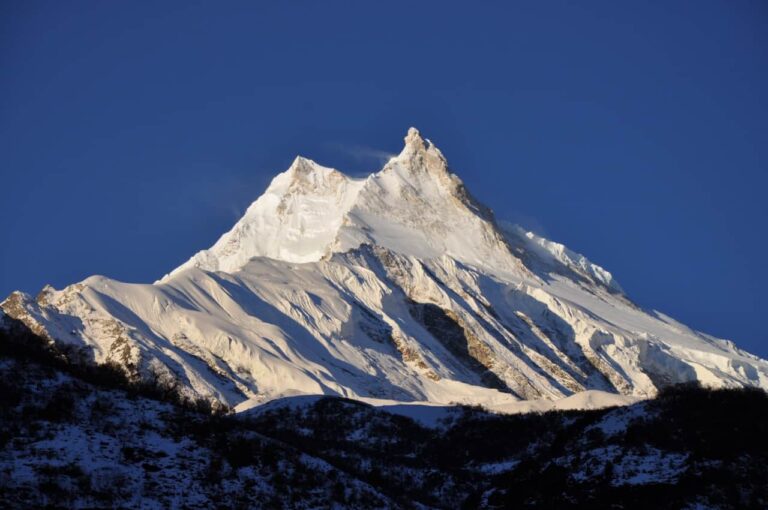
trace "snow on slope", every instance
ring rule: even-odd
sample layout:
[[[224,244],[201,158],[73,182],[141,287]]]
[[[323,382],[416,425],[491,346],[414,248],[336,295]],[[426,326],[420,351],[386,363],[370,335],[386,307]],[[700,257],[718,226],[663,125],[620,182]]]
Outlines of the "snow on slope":
[[[445,253],[465,262],[484,266],[493,271],[522,271],[519,261],[510,254],[503,234],[495,228],[489,211],[469,196],[459,178],[451,173],[441,152],[412,127],[407,134],[403,151],[389,161],[381,171],[363,179],[355,179],[299,156],[287,171],[275,177],[265,193],[251,205],[241,220],[209,249],[200,252],[170,274],[190,267],[231,272],[241,268],[253,257],[264,256],[289,262],[314,262],[334,252],[346,251],[365,243],[383,246],[400,253],[431,259]]]
[[[321,166],[311,160],[298,156],[289,169],[275,177],[263,195],[250,206],[241,220],[217,241],[211,249],[199,252],[186,263],[171,273],[175,274],[188,267],[198,267],[209,270],[231,272],[240,268],[254,256],[264,256],[290,262],[306,262],[319,260],[326,252],[342,223],[344,214],[349,210],[365,181],[351,178],[335,170]]]
[[[366,179],[354,179],[299,157],[289,170],[277,176],[239,222],[212,247],[201,252],[155,284],[127,284],[96,275],[59,292],[47,286],[36,299],[14,292],[1,307],[39,333],[63,342],[86,345],[96,362],[115,362],[137,376],[154,373],[179,379],[187,390],[235,405],[248,401],[265,401],[289,394],[329,394],[349,397],[442,403],[479,403],[495,408],[512,407],[521,399],[561,399],[590,389],[644,398],[669,383],[696,380],[715,386],[768,386],[768,363],[738,349],[731,343],[699,334],[660,314],[641,310],[627,299],[610,273],[563,246],[514,227],[499,226],[490,210],[471,197],[437,148],[411,128],[402,153]]]
[[[586,390],[567,397],[555,400],[541,399],[525,400],[485,406],[488,411],[503,414],[518,414],[534,412],[545,412],[553,410],[590,410],[629,405],[639,402],[639,398],[596,390]],[[434,428],[442,425],[461,415],[463,411],[461,407],[426,401],[416,401],[406,402],[368,397],[360,397],[356,399],[388,413],[408,417],[427,427]],[[285,407],[293,409],[312,406],[326,396],[320,395],[294,395],[278,397],[267,402],[257,400],[241,402],[234,410],[243,416],[256,415]]]
[[[520,244],[522,252],[538,258],[540,262],[545,264],[551,269],[566,268],[579,274],[594,282],[599,284],[616,293],[623,293],[623,289],[608,271],[590,261],[584,256],[569,249],[562,244],[551,241],[526,230],[519,226],[502,222],[501,227],[510,242]]]

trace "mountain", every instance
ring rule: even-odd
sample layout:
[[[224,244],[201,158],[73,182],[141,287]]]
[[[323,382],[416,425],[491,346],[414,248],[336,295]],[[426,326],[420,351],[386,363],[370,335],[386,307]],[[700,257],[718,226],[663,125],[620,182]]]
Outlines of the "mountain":
[[[449,168],[443,153],[411,127],[401,153],[368,178],[357,179],[299,156],[286,172],[279,174],[239,221],[209,249],[203,250],[154,284],[128,284],[97,275],[58,291],[47,285],[36,298],[15,291],[0,305],[6,314],[25,323],[33,332],[56,342],[80,347],[84,359],[118,366],[134,379],[150,377],[178,381],[186,392],[242,409],[279,397],[300,394],[325,394],[372,401],[386,400],[481,404],[499,410],[519,408],[519,400],[558,400],[584,391],[586,396],[620,394],[631,400],[654,395],[669,384],[697,381],[712,387],[768,387],[768,363],[737,348],[734,344],[695,331],[658,312],[644,310],[632,303],[609,272],[560,244],[496,220],[491,210],[476,200]]]
[[[0,332],[0,508],[55,508],[314,509],[579,508],[765,508],[768,504],[768,419],[768,393],[757,389],[702,389],[687,384],[664,389],[657,398],[626,406],[597,410],[559,410],[511,415],[490,413],[476,407],[402,404],[378,407],[340,397],[302,396],[277,399],[246,412],[230,414],[212,412],[209,401],[180,399],[172,387],[127,381],[121,372],[107,365],[69,363],[61,344],[51,344],[14,320]],[[584,393],[557,402],[583,397]]]

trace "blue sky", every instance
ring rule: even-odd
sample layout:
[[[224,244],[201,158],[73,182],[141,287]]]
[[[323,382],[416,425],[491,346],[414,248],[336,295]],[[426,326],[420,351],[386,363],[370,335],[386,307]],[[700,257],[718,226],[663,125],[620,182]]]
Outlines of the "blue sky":
[[[441,148],[470,190],[501,218],[517,221],[584,254],[610,270],[637,303],[663,311],[700,330],[729,339],[764,357],[768,356],[766,240],[768,160],[768,5],[764,2],[521,2],[471,3],[427,2],[27,2],[0,4],[0,212],[4,229],[0,252],[0,295],[18,289],[35,293],[47,282],[59,288],[96,273],[135,283],[155,280],[224,233],[271,179],[299,154],[355,174],[378,169],[377,152],[398,152],[408,126],[415,125]]]

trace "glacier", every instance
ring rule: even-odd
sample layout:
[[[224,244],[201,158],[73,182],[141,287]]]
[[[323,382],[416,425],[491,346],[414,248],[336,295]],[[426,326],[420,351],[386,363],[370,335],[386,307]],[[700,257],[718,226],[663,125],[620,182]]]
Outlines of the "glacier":
[[[731,342],[697,332],[661,313],[643,309],[632,302],[611,273],[562,245],[496,219],[492,211],[472,196],[436,146],[411,127],[401,152],[368,178],[354,178],[300,156],[272,182],[229,232],[154,283],[134,284],[96,275],[58,291],[47,285],[36,297],[14,291],[0,306],[4,312],[52,341],[79,346],[89,362],[116,364],[133,377],[159,376],[176,379],[190,395],[201,396],[241,409],[290,395],[335,395],[369,401],[478,404],[499,410],[552,408],[548,401],[581,402],[586,407],[651,397],[668,384],[696,381],[711,387],[768,387],[768,362],[739,349]]]

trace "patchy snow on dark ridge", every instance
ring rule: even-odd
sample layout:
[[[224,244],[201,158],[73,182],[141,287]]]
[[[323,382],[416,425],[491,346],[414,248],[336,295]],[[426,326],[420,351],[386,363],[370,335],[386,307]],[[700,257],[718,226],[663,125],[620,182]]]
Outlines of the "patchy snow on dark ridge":
[[[711,387],[768,387],[768,363],[726,342],[694,331],[660,313],[643,311],[632,303],[609,272],[562,245],[497,221],[491,210],[474,199],[434,144],[411,128],[401,153],[365,179],[356,179],[302,157],[276,177],[235,226],[210,247],[153,284],[128,284],[97,275],[61,290],[45,287],[36,298],[15,292],[0,305],[6,314],[22,321],[36,333],[60,343],[88,347],[87,357],[97,363],[114,363],[133,378],[158,377],[176,380],[185,392],[243,410],[286,395],[309,394],[417,404],[479,404],[498,411],[533,410],[576,404],[593,407],[650,397],[667,385],[694,380]]]
[[[30,333],[26,328],[0,329],[0,508],[335,508],[339,509],[486,508],[764,508],[768,505],[768,442],[768,396],[761,390],[709,390],[688,386],[666,388],[657,398],[626,406],[590,411],[565,410],[511,415],[489,413],[476,407],[400,404],[374,405],[337,397],[304,395],[288,396],[237,414],[211,413],[204,401],[185,401],[170,381],[132,382],[113,366],[78,363],[75,359],[78,349],[64,349]]]

